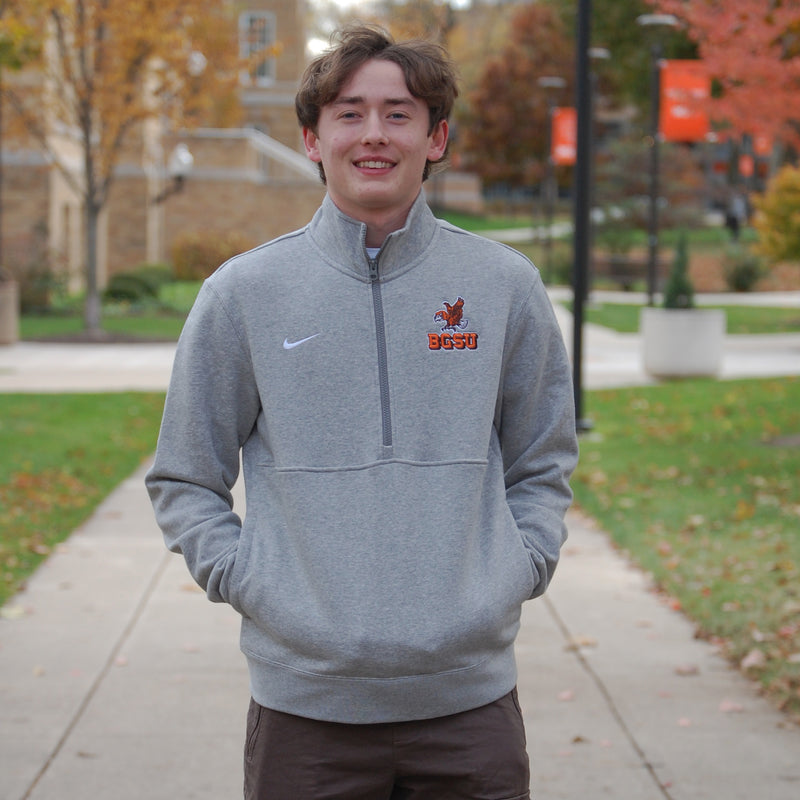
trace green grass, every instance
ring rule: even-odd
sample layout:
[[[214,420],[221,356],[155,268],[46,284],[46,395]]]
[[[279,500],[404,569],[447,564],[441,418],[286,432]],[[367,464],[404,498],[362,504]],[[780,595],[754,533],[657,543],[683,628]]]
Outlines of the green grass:
[[[201,282],[173,282],[161,286],[158,300],[139,304],[109,303],[104,305],[101,326],[104,331],[146,341],[172,341],[177,340],[189,311],[201,286]],[[84,330],[83,313],[79,303],[74,300],[54,313],[24,314],[20,321],[20,335],[23,340],[70,338],[77,336]]]
[[[727,332],[731,334],[758,334],[800,332],[800,309],[792,308],[779,308],[735,305],[726,306],[702,306],[706,308],[721,308],[725,310],[727,321]],[[586,305],[584,309],[584,317],[587,322],[607,327],[622,333],[633,333],[639,331],[639,315],[641,306],[636,304],[599,303]],[[571,310],[572,302],[563,304]]]
[[[600,522],[619,547],[654,576],[656,582],[697,624],[698,635],[718,643],[736,665],[754,649],[763,653],[763,666],[750,670],[776,704],[800,719],[800,387],[798,377],[751,381],[688,381],[657,386],[588,392],[587,413],[595,422],[594,430],[581,440],[581,461],[573,481],[577,505]]]
[[[437,211],[436,214],[439,218],[444,219],[452,224],[465,230],[476,232],[491,230],[500,230],[531,227],[534,222],[533,215],[476,215],[450,210],[446,211]]]
[[[86,519],[109,492],[132,473],[154,448],[165,395],[158,393],[45,395],[0,394],[0,604],[6,601],[55,547]]]

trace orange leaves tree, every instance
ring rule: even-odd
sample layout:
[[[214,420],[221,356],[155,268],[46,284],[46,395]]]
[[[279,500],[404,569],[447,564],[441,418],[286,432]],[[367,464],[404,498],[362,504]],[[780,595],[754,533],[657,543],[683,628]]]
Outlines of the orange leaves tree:
[[[3,99],[28,137],[40,147],[82,200],[85,218],[86,288],[85,327],[92,333],[100,330],[100,303],[97,279],[98,218],[107,201],[120,155],[149,119],[185,125],[202,122],[215,114],[215,99],[227,96],[238,77],[235,23],[218,0],[6,0],[6,12],[0,20],[0,33],[22,29],[35,31],[39,41],[39,55],[26,70],[36,78],[2,85]]]
[[[796,101],[800,90],[800,0],[650,0],[658,12],[674,14],[686,24],[688,35],[697,43],[700,56],[706,64],[717,87],[712,104],[712,118],[729,125],[738,133],[761,133],[800,147],[800,110]]]
[[[547,144],[548,102],[546,94],[537,84],[537,78],[548,76],[562,76],[568,84],[556,100],[557,104],[569,104],[572,99],[571,85],[574,68],[573,45],[558,15],[551,7],[537,3],[522,6],[512,19],[508,41],[499,54],[487,61],[476,86],[467,99],[468,107],[462,116],[460,148],[471,167],[489,184],[504,183],[514,187],[529,186],[541,177]]]

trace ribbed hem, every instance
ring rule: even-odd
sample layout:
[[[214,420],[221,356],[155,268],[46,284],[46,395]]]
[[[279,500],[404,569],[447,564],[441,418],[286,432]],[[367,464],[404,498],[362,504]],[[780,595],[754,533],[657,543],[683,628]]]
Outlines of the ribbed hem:
[[[333,677],[297,671],[281,665],[266,663],[247,654],[252,698],[259,704],[267,708],[313,719],[352,724],[371,724],[436,718],[476,708],[495,701],[513,689],[516,684],[516,665],[512,647],[470,668],[434,674],[386,679]]]

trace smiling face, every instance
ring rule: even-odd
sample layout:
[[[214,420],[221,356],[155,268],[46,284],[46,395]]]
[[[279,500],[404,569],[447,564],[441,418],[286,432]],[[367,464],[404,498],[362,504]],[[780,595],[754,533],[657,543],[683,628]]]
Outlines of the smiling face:
[[[447,121],[440,122],[430,131],[430,114],[426,104],[410,94],[402,69],[391,61],[371,59],[357,69],[332,103],[322,107],[316,131],[304,127],[303,134],[307,153],[311,161],[323,164],[329,194],[339,209],[349,216],[368,224],[368,246],[379,246],[387,234],[403,226],[409,210],[420,190],[426,161],[438,161],[444,155],[448,132]]]

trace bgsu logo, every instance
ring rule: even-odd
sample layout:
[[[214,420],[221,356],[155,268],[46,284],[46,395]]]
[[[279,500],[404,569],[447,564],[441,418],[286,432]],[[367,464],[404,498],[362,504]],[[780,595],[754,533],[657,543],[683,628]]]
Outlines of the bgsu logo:
[[[463,316],[464,302],[463,298],[459,297],[453,305],[443,302],[444,308],[435,312],[434,321],[442,326],[441,333],[428,333],[428,345],[430,350],[476,350],[478,345],[478,334],[474,332],[460,332],[468,326],[468,320]]]

